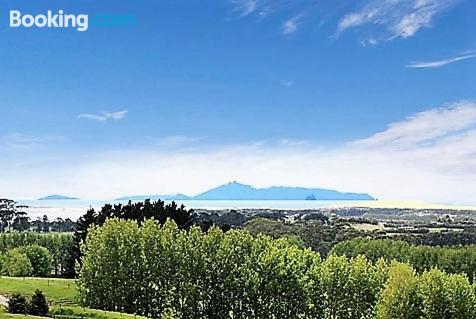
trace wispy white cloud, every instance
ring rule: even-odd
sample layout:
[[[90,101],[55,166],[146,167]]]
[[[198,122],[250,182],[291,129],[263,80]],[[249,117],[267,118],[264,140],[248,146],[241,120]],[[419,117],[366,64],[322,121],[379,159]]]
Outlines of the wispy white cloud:
[[[456,103],[446,107],[436,108],[415,114],[403,121],[391,124],[385,131],[377,133],[371,137],[358,141],[359,144],[365,146],[380,147],[389,145],[398,146],[415,147],[423,143],[428,144],[440,138],[469,129],[476,125],[476,102],[470,101]]]
[[[16,132],[14,133],[10,133],[2,137],[2,141],[4,145],[10,146],[25,147],[30,147],[30,146],[42,144],[45,140],[46,139],[36,136],[28,135],[21,133]]]
[[[147,143],[158,146],[171,147],[179,147],[190,146],[195,144],[206,139],[205,137],[200,137],[181,135],[169,135],[171,136],[151,137],[147,137]]]
[[[292,17],[284,22],[282,28],[282,34],[286,35],[290,35],[296,33],[304,17],[304,16],[303,12]]]
[[[418,113],[400,122],[390,124],[387,129],[372,136],[352,143],[351,149],[358,150],[364,153],[374,154],[378,157],[383,156],[390,162],[399,161],[403,164],[416,168],[421,172],[429,173],[434,178],[438,177],[456,181],[460,180],[465,181],[471,176],[476,177],[476,101],[464,101],[447,106],[433,109]],[[462,183],[461,187],[469,186]]]
[[[254,16],[261,20],[273,14],[281,14],[289,17],[281,24],[281,33],[284,35],[290,35],[297,32],[305,17],[308,16],[315,6],[315,1],[311,0],[301,0],[297,1],[281,0],[232,0],[230,1],[233,6],[235,11],[242,17]]]
[[[0,146],[11,148],[16,148],[21,149],[25,148],[28,149],[34,147],[42,146],[52,142],[58,142],[66,140],[63,136],[41,135],[33,135],[17,132],[13,132],[0,137]]]
[[[361,27],[366,24],[371,24],[383,26],[387,29],[385,39],[402,38],[408,38],[415,35],[421,29],[425,27],[429,27],[436,16],[458,2],[460,0],[372,0],[359,10],[354,12],[348,13],[339,20],[336,36],[351,28]]]
[[[310,25],[318,25],[329,18],[329,14],[342,17],[337,21],[337,29],[334,35],[336,37],[347,30],[354,28],[362,28],[367,25],[374,25],[373,29],[366,33],[367,39],[360,41],[364,45],[374,45],[382,41],[397,38],[408,38],[413,36],[420,30],[431,26],[438,15],[463,0],[363,0],[358,2],[362,6],[355,8],[356,1],[341,1],[342,5],[334,6],[333,10],[329,10],[328,4],[322,1],[308,0],[298,0],[294,1],[284,0],[225,0],[231,3],[235,11],[241,17],[255,17],[262,19],[272,15],[272,14],[287,17],[281,25],[281,34],[290,35],[295,33],[302,27],[304,20]],[[354,7],[353,11],[348,8]]]
[[[239,15],[245,16],[249,15],[255,12],[258,8],[258,0],[231,0],[232,5],[234,5],[235,9],[241,14]]]
[[[311,141],[307,140],[299,140],[291,139],[285,138],[287,139],[282,139],[279,141],[280,145],[287,146],[295,146],[293,147],[300,146],[304,146],[308,145],[308,146],[312,145]]]
[[[373,14],[367,13],[367,14],[362,12],[360,13],[352,13],[348,14],[341,19],[338,26],[338,33],[342,32],[347,29],[350,28],[359,26],[365,23],[372,15]]]
[[[86,113],[80,114],[79,113],[78,118],[82,119],[86,119],[90,120],[103,122],[109,120],[114,120],[116,121],[121,120],[125,117],[128,112],[127,110],[120,110],[122,111],[111,112],[91,113]]]
[[[430,61],[425,61],[413,62],[407,65],[407,67],[412,68],[421,68],[426,69],[439,68],[447,65],[453,63],[469,59],[474,58],[476,57],[476,51],[471,51],[464,54],[454,57],[440,60]]]

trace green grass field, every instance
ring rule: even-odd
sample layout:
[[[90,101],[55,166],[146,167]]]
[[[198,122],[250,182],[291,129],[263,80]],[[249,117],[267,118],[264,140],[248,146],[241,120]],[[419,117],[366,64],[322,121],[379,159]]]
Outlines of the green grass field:
[[[378,230],[384,230],[385,228],[380,224],[376,225],[367,223],[352,223],[351,226],[355,229],[363,231],[370,232]]]
[[[79,317],[84,316],[84,318],[103,319],[110,319],[119,318],[130,319],[134,318],[139,319],[146,319],[145,317],[135,316],[133,315],[106,311],[83,308],[79,306],[72,306],[62,307],[54,306],[50,311],[51,315],[59,315],[66,316]]]
[[[27,315],[16,315],[3,312],[0,309],[0,319],[7,319],[22,318],[26,319],[53,318],[59,318],[64,319],[68,319],[68,317],[74,318],[97,319],[121,319],[119,318],[128,319],[147,319],[144,317],[136,316],[132,315],[119,313],[96,310],[85,308],[78,306],[68,306],[60,308],[59,306],[53,306],[50,310],[49,317],[39,317]]]
[[[21,319],[19,318],[28,319],[32,319],[49,318],[47,317],[41,317],[25,315],[16,315],[5,313],[0,313],[0,319],[12,319],[16,318]]]
[[[29,319],[35,319],[44,318],[46,317],[41,317],[26,315],[12,314],[6,313],[4,309],[0,306],[0,319],[20,318]]]
[[[24,278],[4,277],[0,277],[0,294],[8,297],[14,293],[18,293],[30,296],[37,289],[42,290],[48,300],[55,304],[76,304],[76,285],[74,280],[66,279],[40,278]]]
[[[72,318],[79,317],[97,319],[107,319],[120,318],[129,319],[136,318],[138,319],[143,317],[119,313],[84,308],[77,305],[76,296],[76,285],[74,280],[64,279],[42,278],[26,278],[0,277],[0,294],[8,297],[15,293],[31,296],[36,289],[40,289],[45,295],[48,301],[52,302],[50,309],[50,315],[60,315],[60,318],[67,319],[69,315]],[[44,318],[42,317],[29,316],[21,315],[14,315],[3,312],[0,308],[0,319],[11,319],[15,318],[34,319]]]

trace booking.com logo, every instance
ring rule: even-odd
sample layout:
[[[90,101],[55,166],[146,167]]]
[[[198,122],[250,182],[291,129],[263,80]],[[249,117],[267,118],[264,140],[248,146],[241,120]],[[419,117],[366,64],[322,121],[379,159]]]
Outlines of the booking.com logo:
[[[99,14],[90,17],[88,14],[65,14],[63,10],[58,10],[56,14],[49,10],[44,14],[33,15],[29,14],[24,14],[19,10],[10,10],[10,28],[71,28],[81,32],[87,31],[91,26],[100,27],[123,27],[132,26],[137,23],[135,16],[129,15],[107,14]]]

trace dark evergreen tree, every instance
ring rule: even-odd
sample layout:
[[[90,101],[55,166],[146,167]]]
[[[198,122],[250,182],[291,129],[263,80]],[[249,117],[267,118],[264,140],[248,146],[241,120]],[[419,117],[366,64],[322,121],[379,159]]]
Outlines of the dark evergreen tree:
[[[31,299],[31,301],[29,307],[29,314],[36,316],[44,316],[48,313],[49,307],[46,299],[42,291],[38,290],[36,290]]]
[[[87,234],[88,228],[94,225],[99,224],[99,219],[94,209],[90,208],[85,215],[81,216],[76,223],[76,229],[73,238],[73,247],[71,255],[72,259],[73,266],[76,262],[81,263],[81,252],[80,247],[81,243],[85,241]]]
[[[41,218],[39,217],[37,217],[32,223],[31,221],[31,225],[34,231],[39,233],[40,232],[42,231],[43,227],[43,223]]]
[[[13,220],[15,216],[16,209],[15,207],[16,203],[12,200],[6,199],[0,199],[0,232],[4,232],[8,230],[9,230],[10,227]]]
[[[19,294],[13,294],[10,298],[8,302],[8,311],[9,313],[18,314],[26,314],[28,309],[28,306],[26,298],[23,295]]]
[[[25,212],[21,211],[23,212],[17,212],[12,224],[12,229],[16,230],[17,231],[26,231],[30,229],[30,219]]]
[[[50,223],[47,215],[43,215],[41,223],[41,231],[44,232],[49,232],[50,228]]]
[[[51,222],[50,223],[50,231],[57,232],[72,232],[75,230],[76,224],[70,219],[69,218],[65,219],[58,217],[57,219]]]
[[[130,200],[126,205],[118,204],[113,205],[109,204],[104,205],[97,214],[94,209],[90,209],[77,221],[74,236],[74,246],[72,255],[77,263],[81,264],[81,257],[80,244],[86,240],[89,227],[93,225],[102,226],[109,218],[119,218],[125,220],[137,221],[140,225],[145,221],[149,219],[155,219],[162,225],[169,219],[174,221],[180,229],[188,230],[196,221],[196,216],[193,210],[186,209],[184,205],[179,206],[174,202],[167,204],[161,200],[152,202],[148,199],[143,202],[132,203]]]

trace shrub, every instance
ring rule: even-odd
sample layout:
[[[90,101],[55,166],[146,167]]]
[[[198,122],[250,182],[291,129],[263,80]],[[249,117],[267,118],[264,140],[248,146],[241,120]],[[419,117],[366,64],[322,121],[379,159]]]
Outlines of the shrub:
[[[27,277],[32,275],[33,269],[31,263],[26,254],[22,253],[17,249],[12,249],[6,254],[5,258],[5,262],[3,268],[3,272],[9,276],[18,277]]]
[[[18,314],[26,314],[27,312],[28,306],[26,298],[23,295],[19,294],[16,294],[12,295],[8,302],[8,311],[9,313]]]
[[[37,316],[43,316],[47,314],[49,309],[46,298],[45,297],[42,291],[38,290],[37,289],[31,299],[31,301],[29,307],[29,314]]]

